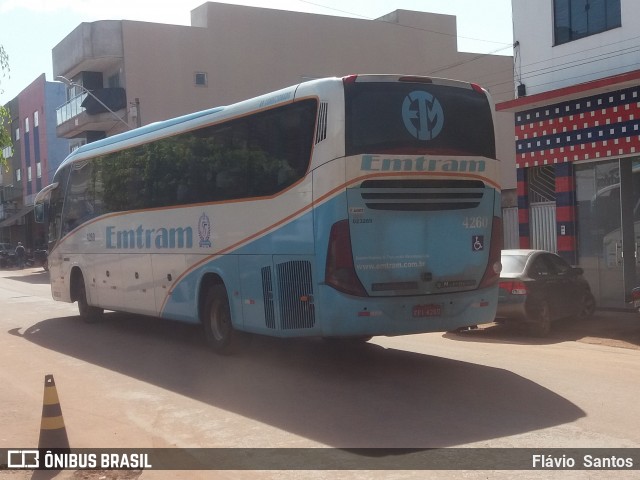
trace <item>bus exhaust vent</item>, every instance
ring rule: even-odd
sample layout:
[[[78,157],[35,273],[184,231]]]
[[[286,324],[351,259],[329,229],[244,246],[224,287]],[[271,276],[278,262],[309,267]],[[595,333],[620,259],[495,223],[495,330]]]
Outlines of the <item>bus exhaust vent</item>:
[[[281,325],[282,329],[295,329],[312,328],[315,323],[315,314],[313,302],[313,296],[311,263],[307,261],[290,261],[277,265],[278,284],[281,318]]]
[[[264,305],[266,326],[269,328],[276,329],[273,297],[272,276],[271,267],[265,267],[261,269],[262,280],[263,298]]]
[[[318,113],[318,118],[316,136],[316,145],[325,139],[326,139],[327,133],[327,125],[328,103],[326,102],[321,102]]]
[[[437,211],[471,209],[479,206],[484,194],[484,182],[474,180],[368,180],[361,183],[362,198],[369,209],[378,210],[409,211]]]

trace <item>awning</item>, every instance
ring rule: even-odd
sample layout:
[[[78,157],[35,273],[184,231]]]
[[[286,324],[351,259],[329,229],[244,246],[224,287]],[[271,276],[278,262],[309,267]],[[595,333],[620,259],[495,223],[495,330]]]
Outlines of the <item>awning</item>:
[[[12,215],[6,219],[0,222],[0,228],[11,226],[15,222],[21,218],[26,215],[34,209],[34,205],[24,207],[16,213]]]

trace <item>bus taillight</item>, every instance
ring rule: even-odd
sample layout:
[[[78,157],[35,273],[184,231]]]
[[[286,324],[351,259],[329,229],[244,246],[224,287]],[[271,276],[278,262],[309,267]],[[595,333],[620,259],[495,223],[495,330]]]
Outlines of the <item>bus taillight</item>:
[[[348,220],[342,220],[332,225],[329,239],[329,243],[327,255],[325,275],[325,283],[340,291],[351,295],[362,296],[367,296],[366,292],[357,276],[354,265]]]
[[[342,78],[343,84],[351,84],[356,82],[358,75],[349,75]]]
[[[499,281],[501,269],[501,251],[503,242],[502,225],[502,219],[498,217],[493,217],[491,239],[488,262],[486,269],[481,282],[478,288],[484,288],[495,285]]]
[[[485,94],[485,90],[479,85],[475,83],[472,83],[470,84],[473,90],[484,95]]]

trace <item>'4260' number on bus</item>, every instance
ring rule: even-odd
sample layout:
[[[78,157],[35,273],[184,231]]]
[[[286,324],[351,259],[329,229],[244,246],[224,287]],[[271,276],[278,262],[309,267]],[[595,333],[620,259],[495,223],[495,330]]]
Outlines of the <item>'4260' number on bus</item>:
[[[474,217],[465,217],[462,224],[465,228],[470,229],[483,229],[489,227],[489,221],[488,217],[480,216]]]

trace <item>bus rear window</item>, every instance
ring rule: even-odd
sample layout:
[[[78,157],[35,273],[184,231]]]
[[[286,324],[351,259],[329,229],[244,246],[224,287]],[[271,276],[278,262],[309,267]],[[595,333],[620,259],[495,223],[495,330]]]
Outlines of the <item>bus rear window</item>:
[[[415,155],[421,154],[478,156],[495,158],[495,141],[491,109],[487,96],[472,89],[450,86],[421,83],[391,82],[355,83],[345,84],[346,120],[346,155],[370,153],[389,153]]]

